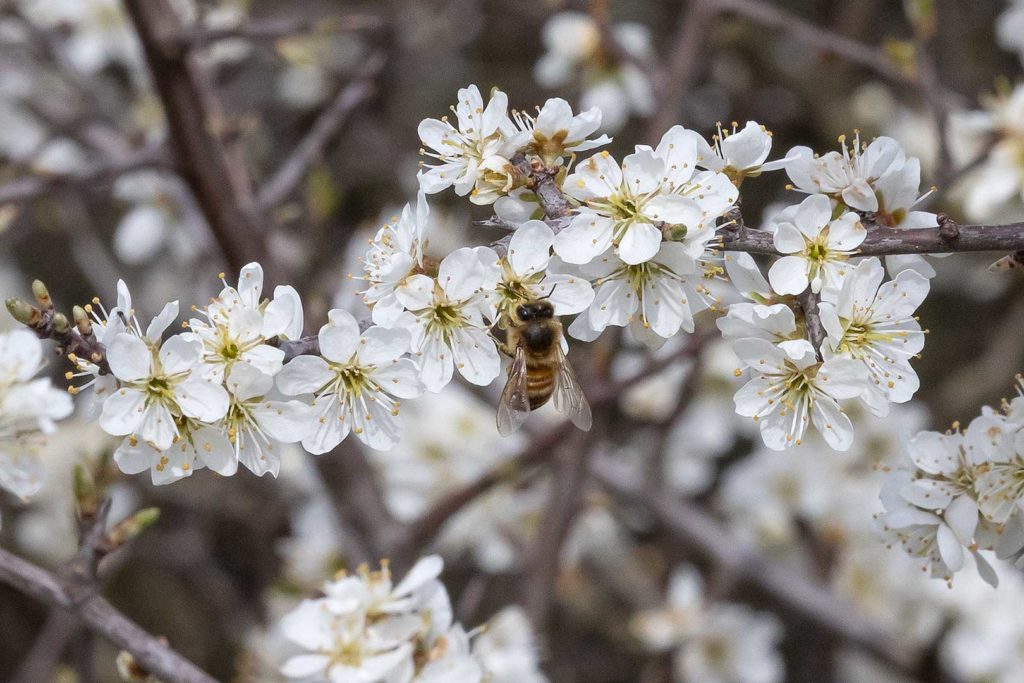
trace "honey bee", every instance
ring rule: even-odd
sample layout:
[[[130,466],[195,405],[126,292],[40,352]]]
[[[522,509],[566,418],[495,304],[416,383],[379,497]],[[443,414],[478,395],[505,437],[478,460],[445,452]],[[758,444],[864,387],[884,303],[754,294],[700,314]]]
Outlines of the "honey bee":
[[[540,299],[518,304],[513,311],[512,323],[507,330],[507,341],[503,349],[512,358],[497,412],[497,427],[500,434],[506,437],[522,425],[530,411],[539,408],[552,399],[555,409],[568,417],[576,427],[587,432],[592,426],[592,413],[583,392],[564,354],[562,324],[554,318],[554,307],[548,300]]]

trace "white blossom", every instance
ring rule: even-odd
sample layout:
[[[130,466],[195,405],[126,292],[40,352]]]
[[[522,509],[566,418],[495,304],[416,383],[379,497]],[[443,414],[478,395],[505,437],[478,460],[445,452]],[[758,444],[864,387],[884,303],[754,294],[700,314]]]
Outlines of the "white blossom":
[[[741,182],[744,178],[757,176],[764,172],[783,168],[796,157],[792,155],[785,158],[769,162],[767,161],[772,145],[772,135],[764,126],[748,120],[743,128],[737,132],[737,124],[733,124],[731,131],[722,129],[719,125],[717,134],[714,138],[714,147],[710,146],[702,136],[693,134],[698,150],[697,163],[700,167],[724,173],[736,182]]]
[[[901,271],[893,280],[882,284],[883,268],[877,259],[871,258],[863,261],[851,270],[838,293],[836,303],[822,302],[819,308],[821,323],[828,335],[824,346],[831,354],[861,361],[866,366],[871,380],[867,390],[861,397],[876,415],[885,415],[888,411],[888,402],[902,403],[910,400],[919,387],[919,379],[908,361],[924,347],[924,334],[913,314],[928,294],[929,280],[912,270]]]
[[[425,165],[418,175],[421,190],[431,195],[453,186],[459,197],[468,195],[474,204],[491,204],[500,195],[512,190],[509,158],[525,137],[516,130],[507,113],[507,95],[499,90],[494,90],[485,108],[478,87],[471,85],[458,91],[458,103],[453,109],[457,119],[458,128],[453,127],[446,116],[441,119],[425,119],[419,124],[418,131],[422,143],[433,152],[422,153],[438,160],[440,164],[429,166]]]
[[[403,208],[400,218],[392,225],[386,224],[376,233],[364,258],[364,278],[369,287],[362,292],[364,301],[371,309],[372,320],[375,324],[387,327],[392,327],[404,309],[396,294],[397,288],[405,283],[409,277],[423,271],[424,263],[424,253],[427,247],[426,229],[429,221],[429,207],[424,193],[419,191],[415,208],[408,204]]]
[[[291,286],[277,286],[273,301],[262,301],[263,271],[259,263],[250,263],[242,268],[237,289],[226,284],[219,296],[203,309],[195,309],[206,319],[192,318],[187,325],[190,331],[182,336],[197,340],[202,344],[203,376],[215,382],[223,382],[226,373],[237,364],[247,364],[270,376],[275,375],[282,367],[285,351],[269,345],[266,341],[279,336],[286,339],[296,339],[301,335],[303,320],[301,301],[296,291]]]
[[[684,243],[689,257],[699,259],[714,236],[716,220],[732,206],[737,197],[736,188],[725,175],[710,171],[696,173],[697,151],[691,132],[676,125],[663,136],[656,149],[639,145],[636,152],[624,158],[621,165],[605,151],[582,163],[564,180],[564,192],[582,203],[567,227],[559,232],[554,243],[555,252],[568,263],[581,264],[588,263],[614,245],[620,258],[630,265],[642,263],[656,256],[663,237],[663,226],[671,231],[672,238]]]
[[[580,268],[583,275],[591,280],[595,294],[593,302],[569,327],[569,334],[584,341],[593,341],[607,326],[630,326],[641,339],[656,344],[681,331],[694,332],[693,314],[706,307],[706,291],[700,281],[702,275],[696,272],[696,265],[683,244],[676,242],[664,242],[654,257],[643,263],[632,265],[624,262],[611,251]]]
[[[133,440],[142,441],[160,452],[169,449],[179,436],[178,418],[190,418],[207,423],[216,422],[224,416],[228,407],[228,394],[219,383],[209,381],[202,376],[202,344],[197,340],[179,334],[161,344],[160,337],[164,327],[151,325],[144,338],[126,333],[118,333],[107,346],[107,360],[119,386],[104,402],[99,421],[104,431],[115,436],[131,436]],[[172,315],[161,323],[169,324]]]
[[[856,213],[848,212],[833,220],[832,205],[827,196],[816,194],[805,199],[796,210],[791,221],[779,222],[773,238],[774,246],[785,255],[772,264],[768,275],[772,288],[779,294],[799,295],[810,286],[812,292],[816,293],[839,287],[848,270],[846,261],[867,235]]]
[[[412,332],[411,348],[420,367],[422,381],[428,391],[437,392],[450,382],[455,368],[472,384],[487,385],[497,377],[500,371],[500,360],[495,342],[490,336],[485,318],[491,312],[485,293],[494,291],[501,274],[496,253],[488,248],[461,248],[446,256],[441,262],[436,280],[425,275],[413,275],[395,293],[406,310],[395,324]]]
[[[794,147],[787,156],[791,159],[785,168],[796,189],[811,194],[824,194],[852,209],[868,212],[876,211],[879,207],[874,184],[893,168],[902,164],[906,157],[898,142],[888,137],[878,137],[868,145],[862,145],[858,131],[851,145],[847,146],[845,136],[840,136],[841,152],[832,151],[822,156],[815,156],[811,149],[806,147]]]
[[[496,299],[493,303],[499,315],[508,320],[512,320],[512,313],[517,305],[529,301],[543,298],[551,301],[556,316],[578,313],[590,305],[595,297],[590,282],[577,275],[553,272],[551,249],[555,236],[550,227],[542,221],[530,220],[518,227],[509,242],[506,256],[501,261],[502,277],[496,288]]]
[[[409,348],[409,333],[402,328],[390,329],[375,326],[360,334],[358,322],[347,312],[336,308],[328,313],[329,322],[318,333],[320,356],[300,355],[290,361],[275,378],[282,393],[293,396],[313,394],[311,426],[301,443],[309,453],[320,454],[332,450],[351,432],[365,444],[378,449],[389,449],[398,441],[399,433],[396,421],[401,399],[417,397],[423,390],[415,363],[404,356]]]
[[[850,420],[840,406],[838,400],[860,396],[867,385],[866,371],[859,362],[837,357],[819,363],[812,344],[802,339],[783,342],[777,345],[763,339],[749,338],[737,341],[734,346],[736,353],[754,375],[735,395],[736,412],[742,416],[751,417],[759,423],[762,437],[767,447],[777,450],[799,445],[808,424],[813,424],[831,447],[837,450],[847,450],[852,443],[854,434]]]
[[[529,139],[525,144],[524,151],[541,159],[547,168],[563,163],[566,153],[573,154],[594,149],[610,143],[611,139],[605,134],[593,139],[587,139],[600,128],[602,116],[599,108],[593,107],[574,115],[568,102],[560,98],[550,98],[538,111],[536,117],[524,112],[517,111],[513,113],[514,122],[519,130],[529,134]]]

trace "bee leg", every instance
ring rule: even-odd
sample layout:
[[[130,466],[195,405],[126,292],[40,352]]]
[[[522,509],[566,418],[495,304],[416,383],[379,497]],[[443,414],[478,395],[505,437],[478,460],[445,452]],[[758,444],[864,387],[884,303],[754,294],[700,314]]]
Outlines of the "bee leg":
[[[492,331],[488,331],[489,335],[495,343],[500,352],[511,358],[514,357],[515,349],[506,342],[497,337]]]

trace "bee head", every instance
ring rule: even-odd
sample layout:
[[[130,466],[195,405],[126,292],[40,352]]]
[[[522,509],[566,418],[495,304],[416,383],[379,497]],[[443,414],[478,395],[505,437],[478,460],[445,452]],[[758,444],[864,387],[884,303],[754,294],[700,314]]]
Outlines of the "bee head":
[[[550,319],[553,317],[554,313],[553,305],[547,300],[539,300],[518,305],[516,308],[516,315],[521,321],[525,322],[533,320]]]

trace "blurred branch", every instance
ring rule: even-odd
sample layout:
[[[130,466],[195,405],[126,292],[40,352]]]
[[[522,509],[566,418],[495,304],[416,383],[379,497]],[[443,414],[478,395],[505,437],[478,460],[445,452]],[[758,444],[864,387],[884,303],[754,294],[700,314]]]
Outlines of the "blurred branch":
[[[560,564],[562,547],[579,510],[591,452],[592,436],[586,433],[578,433],[570,435],[556,455],[549,501],[545,513],[545,522],[540,528],[530,550],[523,579],[524,605],[534,628],[539,632],[544,630],[552,604],[552,597]]]
[[[271,282],[282,283],[285,278],[273,255],[267,249],[265,232],[252,190],[252,185],[241,154],[225,143],[222,134],[225,127],[225,116],[202,68],[190,52],[182,50],[176,39],[182,30],[179,19],[168,0],[124,0],[142,45],[158,95],[162,101],[180,171],[196,198],[230,269],[237,271],[250,262],[260,260]]]
[[[690,0],[680,19],[663,74],[657,109],[647,124],[648,137],[655,140],[678,121],[680,110],[690,89],[694,85],[704,52],[703,47],[710,34],[711,26],[718,10],[715,2],[708,0]]]
[[[178,39],[179,45],[184,48],[205,47],[212,43],[224,40],[237,39],[256,41],[275,40],[305,34],[327,35],[339,32],[382,28],[385,24],[382,16],[371,14],[333,14],[326,17],[315,18],[307,17],[278,17],[252,20],[235,26],[216,28],[207,28],[199,23],[182,31]]]
[[[907,672],[912,664],[910,653],[899,647],[896,635],[883,625],[860,617],[850,606],[841,602],[827,588],[812,582],[792,569],[773,562],[749,549],[712,517],[698,507],[657,490],[651,491],[640,483],[634,482],[609,459],[600,459],[592,462],[591,473],[614,496],[647,509],[673,534],[688,545],[697,549],[714,563],[715,571],[729,573],[761,590],[796,613],[814,623],[821,629],[873,655],[899,671]]]
[[[78,634],[81,627],[75,618],[63,610],[54,608],[50,611],[43,626],[32,645],[22,660],[10,683],[37,683],[41,681],[53,680],[54,671],[64,651],[73,638]]]
[[[98,595],[98,569],[101,562],[112,552],[128,542],[157,519],[154,510],[143,510],[117,524],[108,533],[107,522],[110,506],[110,500],[97,500],[91,478],[87,478],[82,469],[76,469],[75,495],[78,502],[80,538],[79,549],[74,558],[55,574],[34,565],[5,550],[0,548],[0,581],[49,605],[68,611],[80,620],[92,631],[103,636],[116,646],[131,653],[146,670],[166,683],[216,683],[214,679],[169,647],[165,640],[156,638],[128,619]]]
[[[0,549],[0,580],[9,585],[49,605],[67,610],[82,620],[89,629],[104,637],[116,646],[129,652],[151,673],[166,683],[217,683],[214,679],[169,647],[167,643],[153,636],[119,612],[103,598],[97,595],[76,598],[71,587],[53,574],[22,559],[4,549]]]
[[[320,114],[306,135],[258,192],[257,205],[262,211],[266,211],[282,203],[291,195],[302,181],[310,167],[324,152],[327,146],[346,123],[352,111],[374,94],[376,89],[375,78],[383,66],[384,60],[381,54],[370,58],[361,75],[341,89],[338,95]]]
[[[174,168],[166,149],[148,147],[132,153],[124,158],[77,172],[53,174],[43,173],[14,180],[0,186],[0,205],[25,202],[40,198],[49,198],[56,192],[71,190],[84,190],[112,182],[122,175],[146,168]]]
[[[498,485],[519,476],[524,470],[539,464],[551,457],[555,449],[573,430],[571,423],[567,420],[531,438],[530,442],[516,455],[502,462],[473,482],[452,491],[438,501],[419,518],[405,527],[393,544],[394,554],[403,557],[416,555],[421,547],[428,545],[449,519],[477,498]],[[699,332],[690,336],[687,344],[677,352],[651,362],[637,373],[594,390],[588,398],[592,408],[597,408],[614,403],[626,389],[663,370],[682,358],[691,357],[701,349],[711,332]]]

